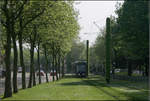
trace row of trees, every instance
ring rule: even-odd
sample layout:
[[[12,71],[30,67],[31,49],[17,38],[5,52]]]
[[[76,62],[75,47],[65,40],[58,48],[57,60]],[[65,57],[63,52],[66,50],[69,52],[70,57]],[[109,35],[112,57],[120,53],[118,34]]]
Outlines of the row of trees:
[[[127,67],[128,71],[128,76],[132,76],[133,71],[134,69],[138,69],[140,71],[144,71],[144,75],[147,76],[148,76],[149,56],[149,27],[148,21],[149,23],[148,8],[148,1],[146,0],[140,1],[135,1],[125,0],[123,4],[119,4],[119,2],[116,6],[116,11],[117,17],[111,16],[110,19],[110,30],[112,37],[111,36],[112,40],[111,46],[112,44],[112,50],[111,61],[112,67],[126,69]],[[103,68],[105,65],[105,56],[106,58],[105,49],[105,42],[106,38],[105,37],[106,33],[106,29],[105,27],[100,30],[100,33],[93,47],[91,47],[92,53],[96,62],[103,65]],[[113,68],[110,69],[113,70]]]
[[[85,41],[81,42],[79,38],[76,39],[72,41],[72,46],[70,52],[66,55],[66,59],[67,71],[69,73],[74,73],[75,71],[75,70],[72,65],[73,62],[81,60],[86,60],[86,42]]]
[[[74,10],[72,1],[40,1],[20,0],[22,1],[14,0],[4,0],[1,2],[1,6],[0,10],[1,14],[1,19],[0,19],[2,27],[2,32],[1,36],[3,40],[1,40],[4,52],[5,60],[6,73],[5,84],[5,90],[4,97],[8,97],[12,96],[11,77],[11,49],[13,49],[13,92],[16,93],[18,92],[17,81],[17,74],[18,66],[19,64],[22,68],[22,88],[24,89],[27,87],[26,82],[26,69],[24,61],[24,53],[23,48],[29,46],[30,52],[30,74],[28,88],[32,88],[31,87],[36,85],[35,74],[35,68],[34,59],[35,49],[37,49],[38,65],[39,73],[40,71],[40,54],[44,54],[46,63],[45,68],[47,70],[48,70],[48,66],[49,60],[52,64],[52,67],[53,73],[55,69],[56,71],[56,77],[57,81],[60,78],[61,72],[60,70],[62,70],[62,77],[63,75],[63,67],[64,59],[67,53],[70,49],[72,44],[71,43],[73,39],[77,37],[79,29],[79,26],[77,22],[78,18],[78,13]],[[49,81],[48,76],[46,71],[46,79],[47,83]],[[39,83],[41,83],[41,78],[39,74]],[[20,58],[20,65],[18,62],[18,58]],[[19,48],[18,48],[17,44],[19,44]],[[53,81],[55,80],[53,75]],[[19,49],[19,54],[18,55],[18,51]]]

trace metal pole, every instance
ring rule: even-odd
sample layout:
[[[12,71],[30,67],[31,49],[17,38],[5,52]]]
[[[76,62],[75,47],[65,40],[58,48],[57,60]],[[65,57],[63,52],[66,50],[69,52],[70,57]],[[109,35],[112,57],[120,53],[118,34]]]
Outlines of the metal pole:
[[[87,72],[86,76],[88,77],[89,73],[89,40],[87,40]]]

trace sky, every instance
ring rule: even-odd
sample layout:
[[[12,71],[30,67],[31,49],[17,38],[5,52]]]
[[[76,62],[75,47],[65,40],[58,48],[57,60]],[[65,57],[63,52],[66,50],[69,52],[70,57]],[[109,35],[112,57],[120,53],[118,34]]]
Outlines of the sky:
[[[90,46],[94,43],[98,34],[99,30],[99,28],[103,28],[104,27],[106,22],[106,18],[110,16],[111,15],[116,16],[115,11],[115,6],[117,2],[124,2],[122,1],[75,1],[75,5],[74,6],[77,11],[79,11],[79,19],[78,21],[81,28],[79,35],[79,36],[81,40],[81,41],[88,40],[89,40],[90,44]],[[92,22],[96,22],[96,24],[100,27],[98,27]]]

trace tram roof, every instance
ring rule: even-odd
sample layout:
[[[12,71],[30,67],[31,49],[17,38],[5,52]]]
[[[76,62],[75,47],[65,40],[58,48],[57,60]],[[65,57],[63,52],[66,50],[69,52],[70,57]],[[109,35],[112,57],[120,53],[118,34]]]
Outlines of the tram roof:
[[[79,60],[81,61],[77,61],[73,62],[73,64],[84,63],[88,63],[84,60]]]

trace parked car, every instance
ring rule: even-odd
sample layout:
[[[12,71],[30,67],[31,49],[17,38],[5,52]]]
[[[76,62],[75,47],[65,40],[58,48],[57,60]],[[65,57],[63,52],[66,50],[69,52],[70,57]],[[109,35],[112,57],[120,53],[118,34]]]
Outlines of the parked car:
[[[0,77],[3,77],[1,78],[5,77],[6,73],[6,70],[4,68],[0,68]]]
[[[22,73],[22,67],[18,67],[18,73]]]
[[[0,70],[0,77],[2,77],[2,70]]]
[[[56,76],[56,72],[55,69],[53,74],[53,70],[50,71],[50,76],[54,76],[52,75]]]
[[[74,69],[75,67],[75,72],[77,77],[86,77],[86,72],[87,62],[85,61],[75,61],[73,64]]]
[[[6,76],[6,71],[4,70],[2,70],[2,78]]]
[[[115,73],[121,72],[120,71],[120,69],[115,69]]]
[[[40,76],[44,76],[45,74],[43,70],[40,70]],[[39,75],[39,71],[38,70],[36,74],[37,74],[38,77]]]

